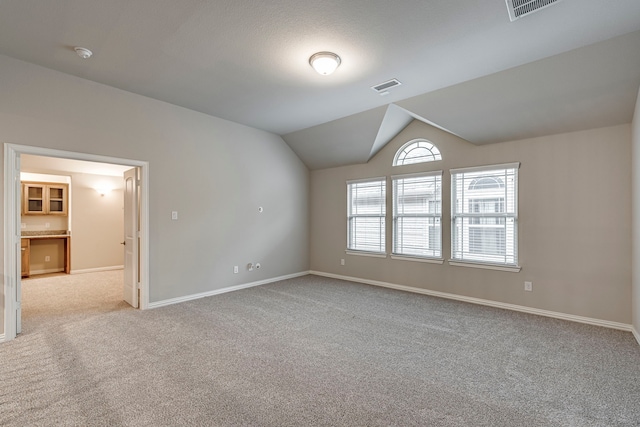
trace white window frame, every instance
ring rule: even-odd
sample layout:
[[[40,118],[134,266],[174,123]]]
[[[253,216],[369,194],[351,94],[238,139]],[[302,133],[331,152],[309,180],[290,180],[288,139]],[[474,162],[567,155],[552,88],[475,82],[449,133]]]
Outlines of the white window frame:
[[[387,199],[386,195],[387,179],[386,177],[373,178],[347,181],[347,247],[346,251],[348,254],[374,256],[379,257],[386,257],[386,207]],[[354,212],[353,192],[359,185],[374,184],[378,185],[381,190],[379,209],[377,213],[364,213]],[[377,218],[378,223],[379,237],[376,250],[372,246],[363,245],[358,246],[354,235],[352,234],[358,231],[353,230],[357,225],[359,219],[371,219],[374,223]]]
[[[392,239],[392,258],[414,260],[426,262],[436,262],[441,264],[443,262],[442,253],[442,177],[443,173],[441,170],[421,173],[398,175],[391,176],[392,182],[393,228]],[[422,197],[424,202],[433,202],[436,207],[435,212],[428,208],[419,212],[400,212],[400,206],[406,206],[406,203],[400,203],[399,196],[400,196],[399,185],[403,185],[406,180],[418,179],[420,178],[434,178],[436,189],[439,190],[434,199],[427,201],[428,195],[423,192],[416,195],[418,198]],[[405,234],[410,233],[410,230],[403,228],[402,224],[405,219],[420,218],[430,220],[434,223],[427,225],[427,229],[425,237],[424,247],[414,247],[415,251],[410,248],[403,249],[404,244],[400,245],[400,240],[404,240]],[[429,240],[433,238],[435,235],[439,248],[430,247]],[[430,235],[428,230],[434,228],[438,229],[438,234]],[[421,251],[424,252],[433,251],[432,255],[416,253]]]
[[[393,160],[392,166],[402,166],[443,160],[441,153],[436,145],[430,141],[423,138],[417,138],[419,139],[414,139],[404,144],[396,153]],[[432,154],[429,156],[421,157],[421,160],[415,161],[411,161],[405,162],[410,151],[417,149],[418,148],[424,148]],[[413,145],[417,147],[409,149]],[[422,147],[419,145],[425,145]]]
[[[450,265],[493,269],[516,272],[521,271],[518,262],[518,172],[520,163],[509,163],[467,168],[451,169],[451,254]],[[500,231],[505,240],[504,253],[484,253],[476,247],[474,252],[470,236],[472,230],[480,231],[484,229]],[[475,190],[467,188],[475,179],[490,177],[497,177],[496,181],[504,179],[503,184],[499,191],[486,190],[483,195],[480,190],[474,199],[469,192]],[[494,211],[487,212],[487,207],[491,207],[491,203],[495,206]]]

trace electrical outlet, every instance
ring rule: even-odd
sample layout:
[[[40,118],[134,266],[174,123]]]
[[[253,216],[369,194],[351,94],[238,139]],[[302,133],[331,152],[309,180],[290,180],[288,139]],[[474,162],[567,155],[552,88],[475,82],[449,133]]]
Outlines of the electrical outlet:
[[[50,256],[45,256],[45,262],[50,262]]]
[[[172,211],[171,214],[171,219],[173,220],[177,220],[178,218],[178,212],[176,211]]]
[[[235,274],[239,273],[239,268],[238,266],[234,266],[234,270],[233,268],[234,275]]]
[[[345,264],[345,259],[341,259],[340,261],[340,265],[344,266]]]
[[[524,290],[527,291],[532,291],[532,282],[525,281],[524,284]]]
[[[50,228],[50,223],[46,222],[48,223],[45,223],[45,228]]]

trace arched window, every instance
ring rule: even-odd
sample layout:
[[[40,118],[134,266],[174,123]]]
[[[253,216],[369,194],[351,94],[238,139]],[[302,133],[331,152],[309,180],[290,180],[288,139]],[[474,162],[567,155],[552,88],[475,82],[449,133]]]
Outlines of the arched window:
[[[407,143],[400,148],[394,157],[393,166],[398,166],[426,162],[437,161],[442,159],[440,152],[436,146],[430,142],[424,139],[415,139]]]
[[[503,180],[498,177],[483,177],[481,178],[477,178],[472,181],[469,186],[469,190],[477,190],[499,188],[504,188],[504,184]]]

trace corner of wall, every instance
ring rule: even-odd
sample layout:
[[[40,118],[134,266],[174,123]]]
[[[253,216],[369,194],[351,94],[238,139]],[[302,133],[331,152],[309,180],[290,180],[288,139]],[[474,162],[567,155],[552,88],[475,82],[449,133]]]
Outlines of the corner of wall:
[[[640,90],[639,88],[632,124],[632,207],[632,304],[632,325],[634,334],[640,345],[640,238]]]

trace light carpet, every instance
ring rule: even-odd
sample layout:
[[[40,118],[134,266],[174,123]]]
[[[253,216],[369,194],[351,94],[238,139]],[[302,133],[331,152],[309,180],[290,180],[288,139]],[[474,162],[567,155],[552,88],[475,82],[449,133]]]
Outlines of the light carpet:
[[[91,314],[74,313],[40,322],[16,340],[0,345],[0,425],[173,426],[640,426],[640,348],[630,333],[314,276],[307,276],[152,310],[138,311],[115,304]]]

